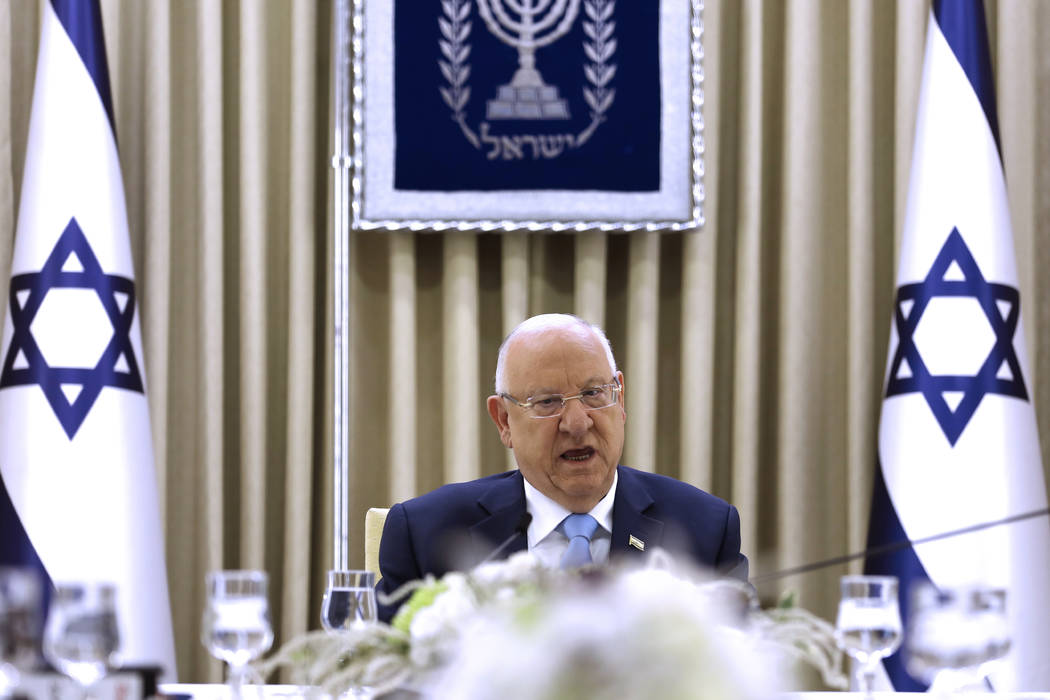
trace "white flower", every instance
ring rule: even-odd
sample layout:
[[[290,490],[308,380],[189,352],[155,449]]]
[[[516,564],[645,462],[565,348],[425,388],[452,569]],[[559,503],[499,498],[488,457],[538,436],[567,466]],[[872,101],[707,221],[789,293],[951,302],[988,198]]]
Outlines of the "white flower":
[[[474,569],[471,573],[471,577],[480,587],[491,587],[513,585],[518,585],[524,582],[533,581],[545,570],[539,560],[532,554],[526,551],[522,551],[514,554],[504,561],[485,562]]]
[[[454,652],[459,640],[460,629],[464,621],[476,613],[478,605],[474,592],[463,574],[455,573],[444,576],[443,583],[447,584],[447,589],[435,597],[432,604],[416,612],[412,619],[409,629],[411,644],[410,657],[414,665],[423,668],[431,667],[444,661]]]
[[[383,690],[395,689],[410,679],[416,689],[433,698],[548,700],[571,698],[631,700],[652,697],[693,700],[768,697],[783,686],[785,662],[797,657],[820,669],[829,685],[841,681],[841,659],[830,625],[797,607],[760,611],[753,601],[753,589],[739,582],[716,580],[678,564],[657,550],[644,570],[607,569],[581,573],[547,569],[533,556],[522,551],[505,561],[485,563],[469,573],[452,573],[419,583],[397,628],[376,624],[353,638],[312,633],[290,642],[264,668],[286,665],[310,670],[310,682],[335,696],[356,681]]]
[[[478,619],[434,685],[441,697],[476,698],[510,697],[525,700],[572,697],[622,699],[643,698],[742,698],[763,696],[769,687],[762,675],[744,670],[751,657],[744,632],[721,626],[708,598],[697,594],[697,587],[664,571],[648,571],[603,580],[568,582],[562,589],[520,605],[491,606],[479,610]]]

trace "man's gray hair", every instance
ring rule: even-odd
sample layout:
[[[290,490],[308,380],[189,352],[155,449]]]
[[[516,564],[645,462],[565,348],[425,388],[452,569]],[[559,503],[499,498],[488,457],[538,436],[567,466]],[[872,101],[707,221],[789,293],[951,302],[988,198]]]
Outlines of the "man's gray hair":
[[[577,326],[588,329],[597,336],[606,354],[612,374],[615,375],[618,371],[614,355],[609,341],[602,328],[575,315],[569,314],[557,314],[553,313],[539,315],[528,318],[513,329],[502,342],[499,348],[494,384],[496,395],[506,392],[505,377],[505,364],[507,349],[511,341],[518,335],[522,333]]]

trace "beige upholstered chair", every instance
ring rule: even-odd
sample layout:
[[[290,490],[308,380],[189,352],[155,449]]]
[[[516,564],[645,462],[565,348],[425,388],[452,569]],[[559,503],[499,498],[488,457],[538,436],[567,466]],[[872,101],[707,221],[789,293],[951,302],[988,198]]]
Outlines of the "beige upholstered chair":
[[[367,512],[365,518],[365,530],[364,547],[365,569],[375,573],[377,582],[381,577],[379,566],[379,548],[384,525],[389,509],[385,508],[370,508]]]

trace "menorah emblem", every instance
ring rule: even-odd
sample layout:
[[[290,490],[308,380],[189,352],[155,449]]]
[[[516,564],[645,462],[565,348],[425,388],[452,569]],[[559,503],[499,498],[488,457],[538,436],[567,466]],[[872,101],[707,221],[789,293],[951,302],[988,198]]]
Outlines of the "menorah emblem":
[[[478,8],[490,32],[503,42],[517,49],[519,54],[519,66],[509,84],[499,86],[496,99],[487,101],[487,119],[570,119],[567,101],[559,97],[557,87],[546,84],[536,66],[535,54],[537,49],[547,46],[562,37],[571,27],[578,13],[580,0],[478,0]]]

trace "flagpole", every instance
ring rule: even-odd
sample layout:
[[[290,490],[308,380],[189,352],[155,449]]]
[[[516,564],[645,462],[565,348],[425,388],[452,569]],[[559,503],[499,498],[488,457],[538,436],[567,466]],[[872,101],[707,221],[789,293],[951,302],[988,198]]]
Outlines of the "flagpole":
[[[334,31],[332,52],[334,88],[333,101],[333,257],[334,365],[333,388],[333,549],[333,569],[344,570],[349,568],[349,456],[348,452],[349,404],[349,256],[350,216],[347,196],[350,174],[350,40],[350,0],[338,0],[333,6]]]

